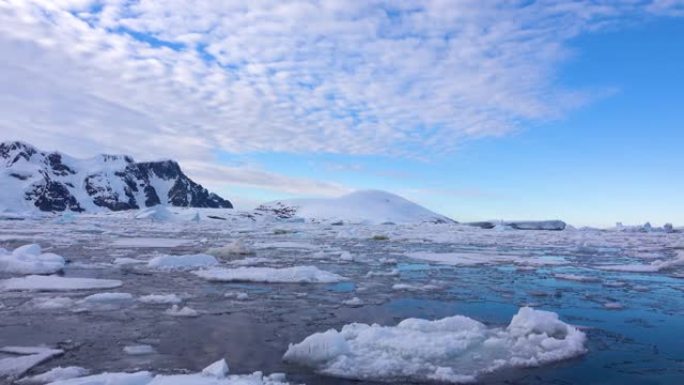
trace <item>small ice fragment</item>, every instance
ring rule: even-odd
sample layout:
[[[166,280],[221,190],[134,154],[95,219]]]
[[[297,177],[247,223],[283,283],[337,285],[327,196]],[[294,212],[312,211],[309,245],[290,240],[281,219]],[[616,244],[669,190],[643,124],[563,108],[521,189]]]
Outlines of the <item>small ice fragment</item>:
[[[357,297],[353,297],[352,299],[344,300],[342,303],[345,305],[353,307],[359,307],[364,305],[365,304],[364,301]]]
[[[199,313],[195,310],[187,306],[180,309],[178,305],[174,305],[169,309],[164,312],[168,315],[180,317],[195,317],[199,315]]]
[[[139,297],[137,301],[148,304],[177,304],[183,301],[175,294],[152,294]]]
[[[617,302],[606,302],[608,303],[604,303],[603,306],[604,308],[614,310],[618,310],[623,309],[623,305],[621,303]]]
[[[244,292],[228,292],[223,295],[227,298],[231,298],[242,301],[249,299],[249,297],[248,293]]]
[[[229,368],[224,358],[213,363],[202,370],[202,375],[210,377],[219,378],[224,378],[229,372]]]
[[[145,355],[152,354],[156,353],[155,349],[150,345],[142,344],[140,345],[133,345],[125,346],[123,349],[126,354],[133,355]]]

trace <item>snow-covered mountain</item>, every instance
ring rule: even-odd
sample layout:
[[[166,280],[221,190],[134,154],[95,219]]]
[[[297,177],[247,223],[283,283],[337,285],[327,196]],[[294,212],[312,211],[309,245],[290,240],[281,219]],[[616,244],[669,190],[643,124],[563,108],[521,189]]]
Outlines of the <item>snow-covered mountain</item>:
[[[272,213],[281,218],[292,218],[296,217],[317,220],[338,220],[348,222],[376,224],[387,222],[402,223],[430,222],[435,223],[453,223],[454,221],[394,194],[376,190],[364,190],[351,193],[337,198],[305,199],[279,200],[261,205],[255,210]]]
[[[57,152],[43,152],[28,144],[21,142],[2,142],[0,146],[0,211],[6,210],[18,212],[35,210],[50,211],[91,211],[139,209],[160,204],[187,207],[233,208],[230,202],[207,190],[187,177],[175,161],[136,162],[129,156],[103,154],[90,159],[76,159]]]

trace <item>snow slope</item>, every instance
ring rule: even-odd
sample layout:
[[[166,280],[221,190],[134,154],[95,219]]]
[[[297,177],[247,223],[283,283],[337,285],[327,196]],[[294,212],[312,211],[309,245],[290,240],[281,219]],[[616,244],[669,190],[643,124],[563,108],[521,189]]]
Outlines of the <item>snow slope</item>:
[[[418,223],[422,222],[443,223],[450,223],[455,221],[431,211],[419,205],[394,194],[377,190],[361,190],[336,198],[304,199],[282,200],[271,202],[260,206],[255,210],[270,212],[283,219],[298,217],[307,219],[339,221],[372,224],[380,224],[385,222],[402,223]]]

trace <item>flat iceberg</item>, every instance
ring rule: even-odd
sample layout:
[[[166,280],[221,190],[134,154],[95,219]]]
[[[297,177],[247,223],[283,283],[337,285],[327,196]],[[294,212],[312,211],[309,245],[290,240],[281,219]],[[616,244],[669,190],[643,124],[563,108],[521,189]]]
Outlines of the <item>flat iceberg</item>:
[[[63,354],[63,350],[47,348],[48,347],[24,347],[8,346],[0,348],[0,352],[15,355],[17,357],[9,357],[0,359],[0,379],[5,378],[16,378],[20,377],[30,369],[56,356]]]
[[[86,278],[68,278],[56,276],[29,275],[24,277],[6,279],[0,281],[0,291],[64,291],[77,290],[100,289],[106,289],[120,287],[123,283],[118,280]]]
[[[0,272],[4,272],[18,274],[50,274],[55,273],[63,269],[65,265],[65,259],[61,256],[51,253],[42,253],[41,247],[37,244],[29,244],[17,248],[10,253],[0,248]]]
[[[163,255],[152,258],[147,265],[151,268],[163,270],[184,270],[217,265],[218,261],[214,256],[206,254],[192,254],[190,255]]]
[[[224,268],[216,268],[205,270],[200,270],[192,273],[210,281],[229,282],[255,282],[278,283],[332,283],[346,280],[346,278],[337,274],[321,270],[314,266],[296,266],[285,268],[251,267],[241,267],[232,269]]]
[[[283,375],[278,373],[265,376],[260,372],[255,372],[251,374],[233,375],[228,374],[228,365],[224,360],[220,360],[208,366],[199,373],[190,374],[158,375],[154,376],[149,372],[145,371],[129,373],[103,373],[95,375],[53,382],[47,385],[288,385]]]
[[[27,384],[43,384],[56,381],[71,379],[88,375],[90,370],[76,366],[70,366],[68,367],[56,367],[46,372],[34,376],[21,379],[17,383],[22,385]]]
[[[283,358],[287,362],[308,366],[320,373],[338,377],[362,380],[397,381],[442,381],[456,383],[475,381],[479,375],[506,368],[537,366],[574,357],[585,353],[585,334],[576,328],[559,320],[556,313],[522,307],[505,328],[488,327],[480,322],[464,316],[455,316],[433,321],[418,319],[406,319],[394,327],[354,323],[344,326],[339,332],[333,329],[311,335],[298,344],[290,345]]]

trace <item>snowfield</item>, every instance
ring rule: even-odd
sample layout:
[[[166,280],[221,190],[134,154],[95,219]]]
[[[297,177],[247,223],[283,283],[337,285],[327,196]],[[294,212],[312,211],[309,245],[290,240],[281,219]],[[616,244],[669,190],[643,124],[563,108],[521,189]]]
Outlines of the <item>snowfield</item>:
[[[372,219],[343,215],[282,217],[268,211],[166,208],[153,210],[73,214],[15,215],[0,222],[0,384],[117,385],[349,384],[349,380],[393,383],[476,382],[484,384],[519,383],[538,385],[557,383],[637,383],[681,384],[684,347],[675,336],[684,335],[684,233],[669,228],[613,229],[518,230],[510,226],[483,228],[418,215],[411,222],[371,212]]]

